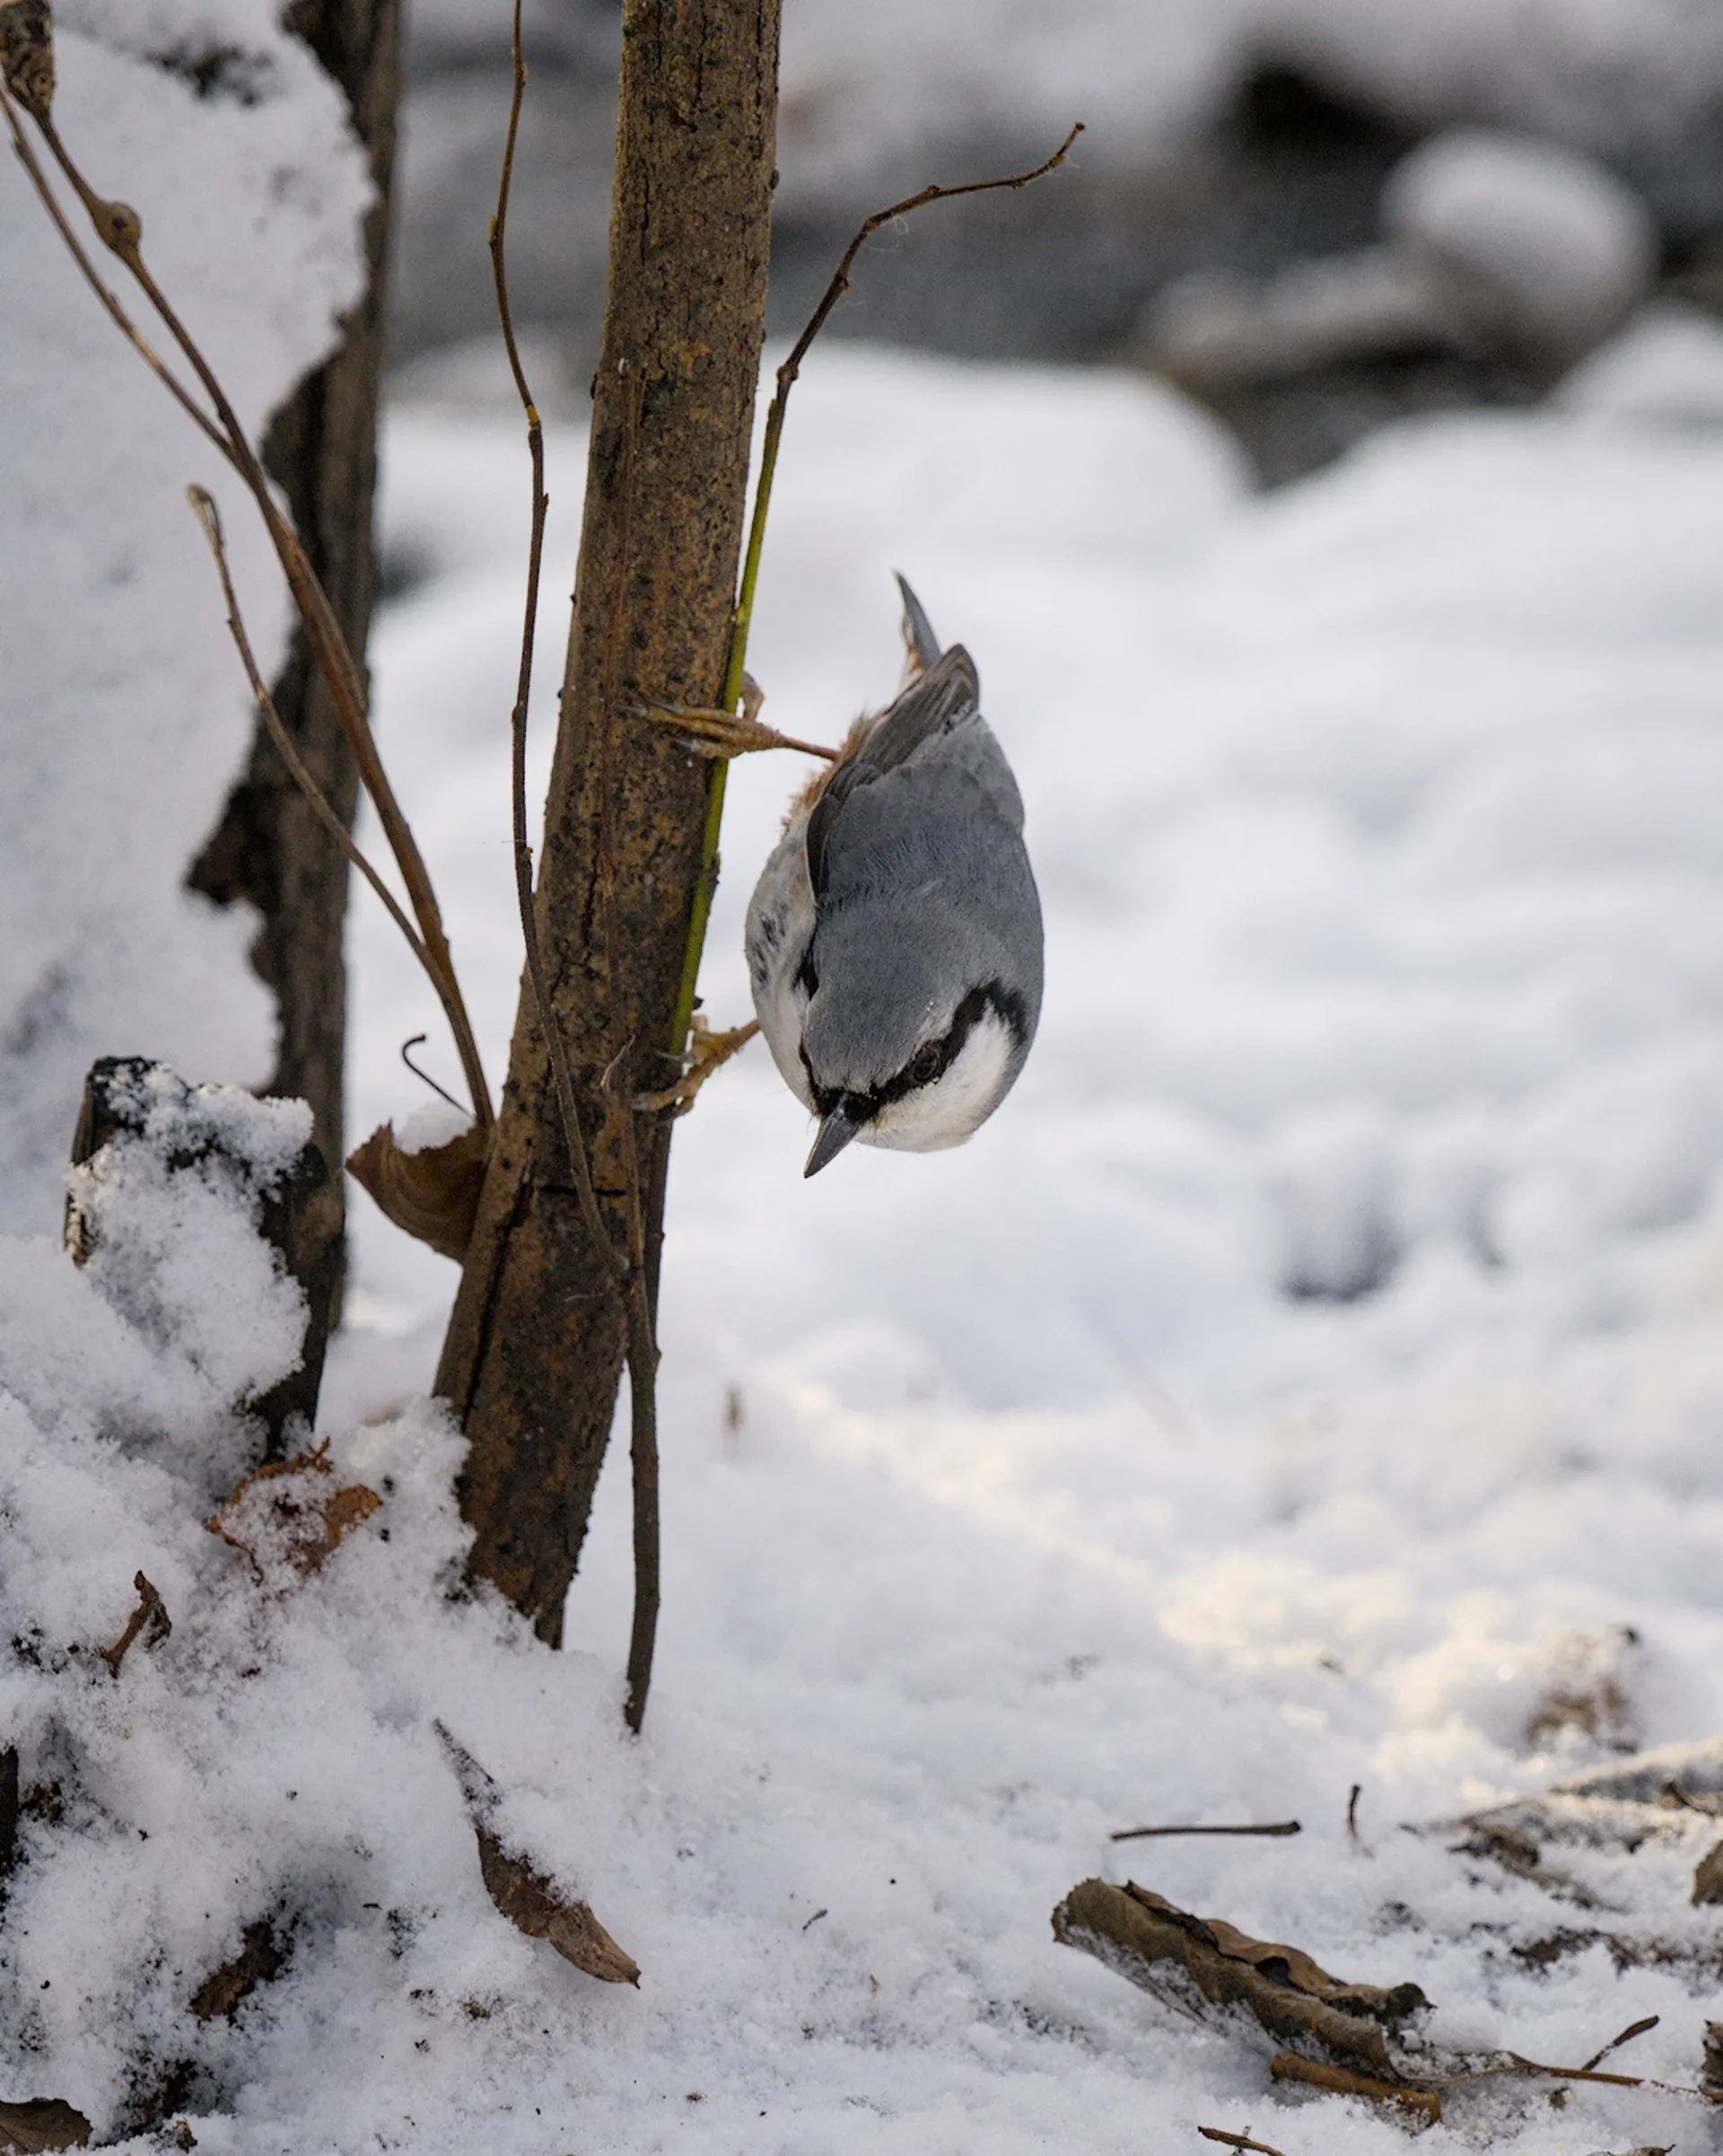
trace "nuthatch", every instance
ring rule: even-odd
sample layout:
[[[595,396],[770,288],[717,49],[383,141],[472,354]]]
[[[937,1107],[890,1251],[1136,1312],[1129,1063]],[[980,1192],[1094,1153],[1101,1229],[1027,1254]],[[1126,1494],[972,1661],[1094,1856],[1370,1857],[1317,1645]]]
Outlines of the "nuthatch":
[[[858,720],[840,750],[811,750],[833,759],[792,804],[783,836],[764,868],[747,911],[746,948],[757,1022],[786,1084],[821,1121],[804,1173],[814,1175],[853,1141],[898,1150],[927,1152],[962,1144],[998,1106],[1021,1070],[1036,1027],[1043,992],[1043,933],[1039,901],[1022,835],[1023,802],[1003,752],[980,712],[978,675],[962,645],[942,651],[917,597],[900,575],[908,670],[897,696],[880,714]],[[706,753],[724,756],[772,747],[811,748],[759,724],[757,691],[744,714],[674,714]],[[710,1037],[709,1065],[754,1030]]]

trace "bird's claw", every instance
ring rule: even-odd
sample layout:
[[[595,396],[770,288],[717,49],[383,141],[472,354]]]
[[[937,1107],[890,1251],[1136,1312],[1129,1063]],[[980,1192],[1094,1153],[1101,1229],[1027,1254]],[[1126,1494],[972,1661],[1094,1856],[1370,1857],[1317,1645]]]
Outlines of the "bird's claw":
[[[626,708],[634,715],[651,718],[680,732],[689,751],[708,759],[729,760],[739,755],[785,749],[830,758],[835,751],[793,739],[764,723],[757,715],[764,703],[764,693],[751,677],[744,673],[740,696],[740,713],[702,707],[687,707],[660,703],[630,705]]]
[[[705,1081],[759,1032],[758,1021],[751,1021],[739,1027],[714,1031],[704,1016],[694,1016],[684,1073],[673,1085],[657,1092],[634,1097],[633,1107],[645,1112],[673,1109],[678,1116],[688,1112]]]

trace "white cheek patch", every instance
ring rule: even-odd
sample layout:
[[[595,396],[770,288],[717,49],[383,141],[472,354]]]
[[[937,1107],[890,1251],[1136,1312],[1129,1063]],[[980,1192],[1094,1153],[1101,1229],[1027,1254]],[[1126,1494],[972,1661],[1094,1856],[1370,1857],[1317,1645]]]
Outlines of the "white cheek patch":
[[[965,1143],[997,1104],[1006,1083],[1016,1045],[1008,1026],[993,1011],[988,1009],[972,1029],[959,1054],[939,1080],[888,1105],[858,1135],[858,1142],[894,1150],[922,1152],[947,1149]]]

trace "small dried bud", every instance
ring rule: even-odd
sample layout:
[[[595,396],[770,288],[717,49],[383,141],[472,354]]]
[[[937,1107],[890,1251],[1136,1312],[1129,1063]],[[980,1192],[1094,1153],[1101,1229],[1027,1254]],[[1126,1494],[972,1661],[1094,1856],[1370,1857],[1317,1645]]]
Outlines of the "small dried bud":
[[[8,90],[39,122],[49,118],[55,86],[51,13],[48,0],[0,0],[0,65]]]
[[[118,200],[104,200],[98,198],[92,204],[91,213],[100,237],[109,249],[122,255],[137,248],[141,241],[143,230],[141,217],[129,205]]]

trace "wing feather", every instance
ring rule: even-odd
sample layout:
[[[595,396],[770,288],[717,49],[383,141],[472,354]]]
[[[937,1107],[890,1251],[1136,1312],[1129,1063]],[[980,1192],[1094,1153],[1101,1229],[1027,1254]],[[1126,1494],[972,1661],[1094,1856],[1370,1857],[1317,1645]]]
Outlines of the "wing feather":
[[[979,683],[972,660],[963,645],[953,645],[934,664],[911,682],[873,725],[854,754],[834,769],[809,816],[807,836],[809,872],[817,898],[822,889],[825,849],[834,824],[850,794],[908,760],[924,746],[979,714]]]

